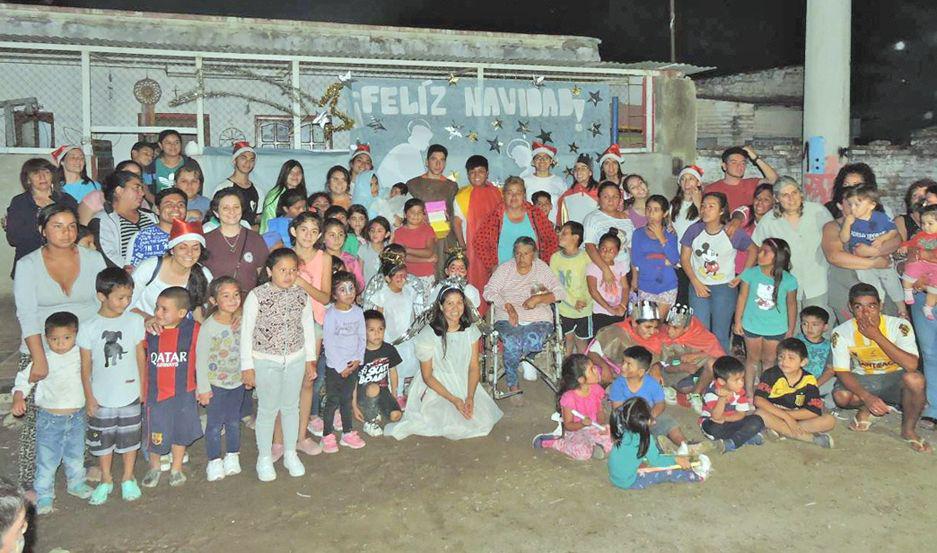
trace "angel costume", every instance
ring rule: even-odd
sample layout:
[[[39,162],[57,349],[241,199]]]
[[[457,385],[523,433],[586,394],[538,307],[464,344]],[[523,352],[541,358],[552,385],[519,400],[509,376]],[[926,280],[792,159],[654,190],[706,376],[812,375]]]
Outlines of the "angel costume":
[[[407,406],[402,419],[391,428],[385,428],[385,433],[399,440],[411,435],[439,436],[454,440],[486,436],[503,415],[493,400],[483,389],[479,383],[474,390],[474,411],[471,419],[466,419],[453,404],[428,387],[423,380],[421,372],[417,372],[410,389]],[[445,351],[441,337],[437,336],[432,328],[427,326],[413,339],[416,358],[423,362],[432,361],[432,375],[453,395],[463,399],[467,397],[469,367],[474,347],[481,334],[474,325],[463,331],[446,333]]]

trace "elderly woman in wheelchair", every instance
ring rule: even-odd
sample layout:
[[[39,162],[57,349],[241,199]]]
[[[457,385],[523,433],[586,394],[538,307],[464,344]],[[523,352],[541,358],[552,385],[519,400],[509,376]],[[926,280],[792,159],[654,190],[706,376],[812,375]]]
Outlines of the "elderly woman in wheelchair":
[[[537,257],[537,244],[532,238],[524,236],[514,241],[513,258],[497,267],[485,287],[483,297],[493,305],[494,328],[503,343],[503,356],[506,382],[511,393],[520,392],[517,370],[525,356],[542,350],[546,342],[555,332],[554,323],[555,319],[552,304],[565,298],[565,290],[547,264]]]

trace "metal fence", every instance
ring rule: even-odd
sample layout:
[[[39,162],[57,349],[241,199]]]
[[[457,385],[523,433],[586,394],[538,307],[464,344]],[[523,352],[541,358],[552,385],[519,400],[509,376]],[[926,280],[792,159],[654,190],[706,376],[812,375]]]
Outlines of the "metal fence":
[[[486,78],[529,79],[538,75],[557,80],[565,79],[607,83],[618,101],[617,121],[623,146],[636,152],[651,149],[652,109],[651,71],[571,67],[326,58],[168,51],[73,45],[0,42],[0,104],[4,109],[0,153],[45,153],[60,144],[82,144],[88,153],[93,147],[110,147],[116,160],[126,158],[133,143],[143,138],[152,139],[159,130],[172,127],[204,146],[226,146],[237,140],[247,140],[261,147],[323,150],[348,148],[349,132],[331,132],[327,126],[316,124],[319,115],[328,110],[333,129],[353,122],[351,100],[340,78],[350,70],[358,77],[420,78],[445,79],[453,76],[482,83]]]

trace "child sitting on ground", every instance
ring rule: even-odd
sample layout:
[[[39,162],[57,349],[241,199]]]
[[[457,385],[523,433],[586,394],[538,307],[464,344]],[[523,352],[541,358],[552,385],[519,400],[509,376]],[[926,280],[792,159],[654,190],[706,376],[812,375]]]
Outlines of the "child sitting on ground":
[[[96,315],[82,325],[78,335],[88,422],[87,444],[92,455],[98,458],[103,478],[89,499],[91,505],[100,505],[106,502],[114,486],[111,470],[115,453],[121,455],[123,466],[121,493],[123,500],[134,501],[142,495],[134,476],[135,461],[141,446],[142,402],[146,369],[145,342],[146,335],[143,317],[127,308],[131,301],[134,285],[132,278],[122,268],[106,268],[97,275],[96,282],[97,297],[101,305]]]
[[[239,459],[240,443],[240,413],[245,391],[241,376],[240,355],[240,332],[234,322],[238,318],[241,305],[241,287],[237,280],[229,276],[222,276],[213,280],[209,286],[210,311],[200,329],[196,350],[196,379],[199,403],[207,408],[207,424],[205,430],[207,459],[206,476],[210,483],[241,472]],[[222,432],[226,440],[226,453],[222,459]]]
[[[702,393],[710,384],[713,378],[712,365],[716,359],[725,355],[723,348],[714,334],[707,329],[698,318],[694,317],[692,308],[682,304],[675,304],[667,314],[664,334],[664,343],[661,354],[661,377],[665,386],[664,391],[667,402],[673,404],[678,403],[678,394],[684,394],[688,405],[698,413],[702,413]]]
[[[763,419],[767,428],[776,434],[801,441],[811,442],[824,448],[833,448],[833,439],[828,433],[835,425],[835,419],[832,415],[823,413],[823,404],[815,377],[803,369],[809,361],[806,346],[797,338],[788,338],[781,341],[778,347],[778,365],[764,372],[756,389],[754,403],[757,409],[756,414]]]
[[[609,478],[612,484],[623,489],[643,489],[651,485],[667,482],[698,482],[704,480],[708,471],[708,459],[700,455],[701,468],[693,471],[688,456],[661,455],[655,439],[651,439],[653,420],[650,407],[641,397],[633,397],[614,410],[610,418],[610,431],[614,447],[610,452],[608,464]],[[642,470],[644,462],[648,467]]]
[[[553,254],[550,260],[550,266],[567,292],[566,297],[559,305],[559,311],[563,334],[565,338],[565,347],[566,355],[584,352],[589,341],[594,336],[592,325],[592,305],[593,301],[586,283],[586,271],[591,262],[586,252],[580,249],[583,241],[584,231],[582,224],[575,221],[569,221],[562,226],[558,235],[559,250]]]
[[[154,317],[163,329],[159,335],[147,334],[145,339],[147,366],[145,392],[147,450],[150,454],[150,468],[143,480],[142,485],[149,488],[157,487],[160,479],[160,456],[171,453],[170,486],[176,487],[184,484],[188,477],[181,471],[186,448],[203,435],[196,401],[195,364],[195,351],[200,325],[187,316],[191,308],[190,296],[184,287],[174,286],[165,289],[158,295]]]
[[[85,418],[82,409],[85,403],[81,379],[81,363],[79,351],[75,344],[79,321],[74,314],[67,312],[56,312],[45,320],[45,341],[48,346],[46,353],[48,368],[47,376],[35,384],[29,382],[30,364],[17,373],[13,390],[13,404],[12,413],[17,417],[26,413],[26,399],[35,387],[34,402],[37,408],[36,421],[36,470],[34,484],[37,497],[36,514],[43,515],[52,513],[55,494],[55,477],[59,466],[64,465],[68,483],[67,493],[84,500],[91,496],[92,490],[85,482],[84,452]]]
[[[713,363],[714,379],[703,397],[703,412],[698,420],[704,434],[717,442],[717,448],[725,452],[731,452],[745,445],[762,445],[764,441],[760,433],[764,428],[765,424],[763,419],[753,412],[751,404],[745,393],[744,386],[745,366],[736,358],[729,356],[722,356]]]
[[[641,397],[648,403],[653,418],[650,430],[655,437],[666,436],[678,447],[677,455],[687,455],[690,451],[686,439],[675,419],[664,413],[666,406],[663,389],[656,379],[647,375],[653,359],[651,352],[642,346],[631,346],[624,351],[621,365],[622,372],[608,388],[608,397],[613,409],[620,407],[632,397]]]
[[[824,336],[828,328],[829,314],[824,308],[817,306],[807,306],[800,312],[801,326],[801,333],[796,336],[806,347],[808,354],[808,362],[804,369],[816,378],[821,398],[823,399],[825,408],[833,410],[836,406],[831,394],[835,383],[835,374],[830,363],[831,351],[831,342]]]
[[[562,414],[562,435],[542,434],[535,437],[532,444],[536,448],[551,448],[561,452],[576,460],[603,459],[611,448],[611,440],[607,426],[601,425],[598,421],[605,420],[602,405],[605,392],[599,384],[599,372],[590,359],[584,354],[572,354],[565,359],[562,366],[562,381],[557,394],[557,408]]]
[[[359,370],[357,384],[353,396],[353,408],[355,418],[363,423],[363,431],[372,437],[384,435],[380,422],[396,422],[400,420],[402,412],[398,403],[394,396],[397,389],[398,380],[397,367],[403,360],[394,346],[384,341],[385,327],[385,317],[379,310],[369,310],[364,312],[366,331],[366,347],[363,364]]]

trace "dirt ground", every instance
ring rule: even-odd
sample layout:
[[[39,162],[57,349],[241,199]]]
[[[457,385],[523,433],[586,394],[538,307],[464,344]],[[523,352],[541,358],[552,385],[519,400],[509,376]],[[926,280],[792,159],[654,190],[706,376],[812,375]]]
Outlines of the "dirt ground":
[[[370,438],[365,449],[304,459],[307,476],[294,480],[278,465],[278,481],[264,484],[257,481],[253,469],[256,453],[251,430],[243,432],[242,474],[209,484],[205,479],[204,442],[194,444],[185,487],[170,489],[166,478],[134,504],[125,504],[115,492],[108,504],[96,508],[67,495],[60,477],[55,514],[38,519],[35,551],[43,553],[58,548],[74,552],[387,551],[699,551],[730,550],[767,551],[788,548],[799,551],[936,551],[937,527],[929,514],[937,511],[937,456],[915,454],[898,439],[896,415],[879,422],[868,434],[855,434],[842,424],[833,432],[837,448],[826,451],[811,445],[782,441],[713,458],[715,470],[704,484],[661,485],[642,491],[624,492],[609,485],[603,461],[575,462],[557,453],[531,449],[530,440],[534,433],[551,430],[552,396],[542,383],[528,384],[522,407],[503,400],[504,417],[487,438],[457,442],[413,437],[400,442],[387,438]],[[0,473],[15,478],[17,432],[3,428],[0,433]],[[692,439],[701,439],[692,413],[680,407],[670,407]],[[937,443],[937,434],[925,430],[924,436]],[[138,479],[145,472],[138,462]]]

